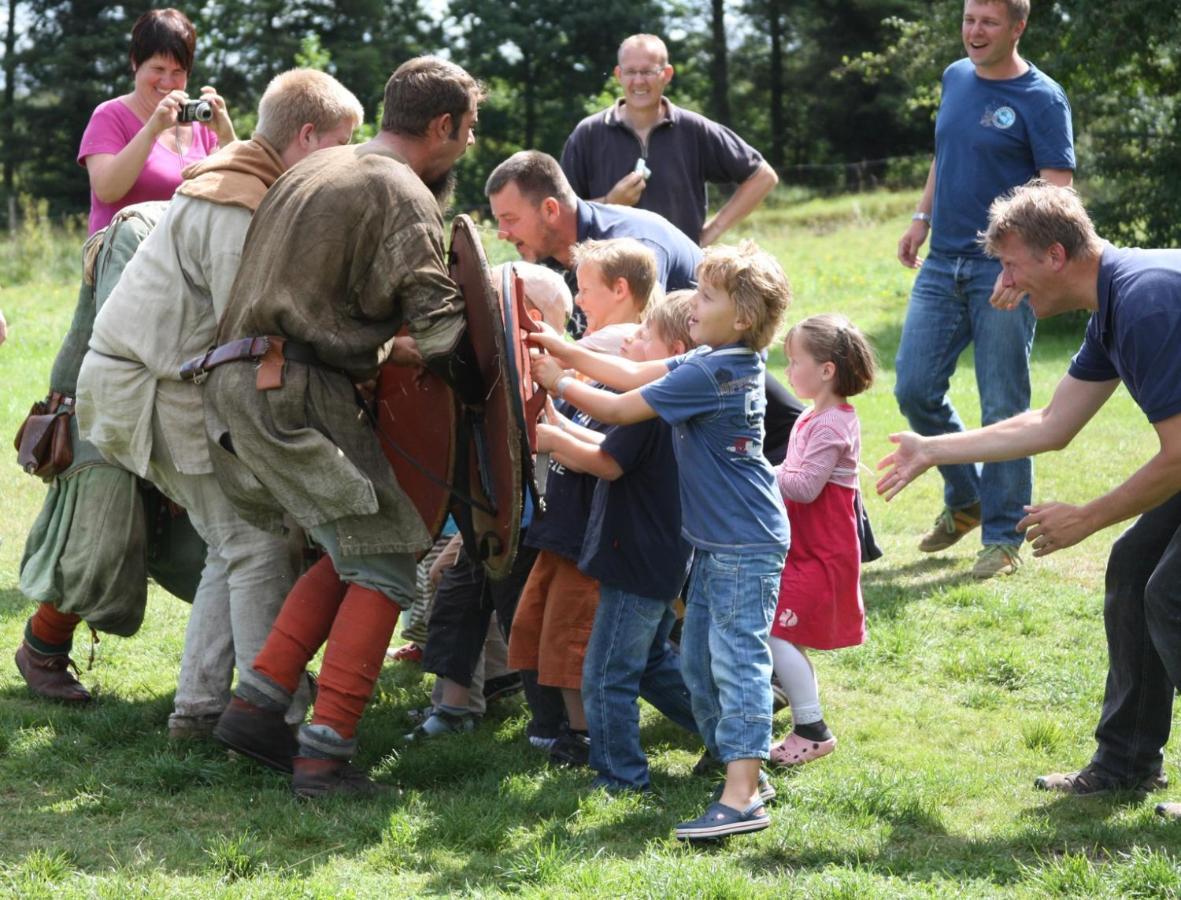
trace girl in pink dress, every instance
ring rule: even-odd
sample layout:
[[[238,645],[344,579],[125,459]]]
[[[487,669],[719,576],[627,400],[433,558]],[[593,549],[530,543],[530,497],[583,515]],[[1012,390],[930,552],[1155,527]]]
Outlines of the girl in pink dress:
[[[842,316],[828,314],[806,318],[788,332],[784,349],[789,358],[788,377],[798,397],[814,403],[796,422],[777,479],[791,525],[791,543],[785,564],[770,639],[775,672],[790,701],[794,728],[781,742],[771,748],[771,762],[783,766],[799,765],[831,753],[837,742],[823,719],[815,673],[805,649],[825,650],[861,644],[865,638],[865,619],[860,586],[860,553],[856,509],[860,437],[857,415],[846,399],[867,389],[874,379],[874,354],[864,334]]]

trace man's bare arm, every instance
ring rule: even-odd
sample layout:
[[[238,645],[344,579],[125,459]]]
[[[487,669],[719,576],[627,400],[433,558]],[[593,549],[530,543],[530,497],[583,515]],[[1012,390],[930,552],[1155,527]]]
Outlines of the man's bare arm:
[[[1066,374],[1059,383],[1049,404],[1042,409],[1032,410],[983,428],[931,437],[923,437],[910,432],[891,435],[889,439],[899,447],[879,462],[878,468],[887,470],[877,482],[877,489],[888,501],[931,466],[947,464],[1000,461],[1017,459],[1066,446],[1107,400],[1119,384],[1119,379],[1101,382],[1082,381]]]
[[[717,241],[725,232],[748,216],[776,186],[779,180],[775,170],[764,160],[758,168],[739,185],[732,196],[703,226],[700,238],[700,246],[705,247]]]
[[[922,264],[918,254],[930,231],[931,226],[929,221],[914,219],[910,224],[898,244],[897,255],[900,262],[907,268],[917,268]],[[935,186],[935,160],[933,159],[930,166],[925,186],[917,207],[915,211],[931,216]]]
[[[1158,452],[1124,482],[1109,492],[1081,506],[1052,502],[1027,506],[1027,514],[1017,527],[1026,533],[1026,539],[1034,546],[1034,556],[1043,556],[1077,543],[1097,531],[1152,509],[1181,491],[1181,413],[1154,425],[1160,444]]]

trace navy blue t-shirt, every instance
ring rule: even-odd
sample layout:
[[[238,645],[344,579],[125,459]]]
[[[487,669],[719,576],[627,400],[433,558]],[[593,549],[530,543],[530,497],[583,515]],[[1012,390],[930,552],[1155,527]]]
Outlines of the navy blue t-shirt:
[[[1098,308],[1091,316],[1082,346],[1071,362],[1069,374],[1076,379],[1088,381],[1122,380],[1134,400],[1154,425],[1181,412],[1181,250],[1118,249],[1109,245],[1102,251],[1098,279]]]
[[[677,595],[686,578],[692,549],[682,537],[678,473],[669,426],[657,418],[631,425],[615,427],[608,431],[601,447],[624,471],[614,482],[602,478],[595,489],[579,569],[609,587],[650,598],[668,601]]]
[[[935,192],[932,214],[931,251],[953,256],[984,256],[976,235],[987,225],[989,204],[997,197],[1037,175],[1041,169],[1075,169],[1070,105],[1062,87],[1032,65],[1023,75],[1010,79],[991,80],[979,77],[970,59],[964,58],[947,67],[942,78],[942,97],[935,128]]]
[[[569,470],[550,455],[545,492],[545,513],[535,515],[525,538],[527,546],[552,552],[576,562],[581,555],[593,498],[598,479],[594,476]],[[601,433],[610,428],[562,401],[555,401],[557,410],[577,424]]]

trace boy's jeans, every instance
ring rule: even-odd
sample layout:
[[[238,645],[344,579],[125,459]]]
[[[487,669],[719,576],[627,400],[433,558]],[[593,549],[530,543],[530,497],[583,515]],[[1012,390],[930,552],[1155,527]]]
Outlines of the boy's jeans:
[[[693,733],[697,731],[688,692],[680,670],[678,656],[666,639],[676,619],[670,602],[636,595],[602,585],[599,602],[584,662],[582,695],[590,736],[590,765],[599,773],[594,784],[611,789],[648,789],[649,783],[648,763],[640,745],[638,696],[646,700],[672,721]]]
[[[739,759],[768,759],[771,740],[773,703],[770,682],[772,663],[768,638],[785,557],[784,552],[719,553],[697,550],[693,566],[681,644],[682,672],[691,694],[692,706],[700,734],[710,755],[724,764]]]
[[[983,426],[1003,420],[1028,410],[1030,398],[1029,356],[1034,338],[1036,319],[1026,300],[1013,310],[997,310],[988,302],[1001,268],[997,261],[981,257],[953,257],[931,252],[924,262],[912,289],[897,356],[895,396],[913,431],[925,436],[964,431],[964,424],[948,396],[949,383],[959,357],[971,341],[974,345],[975,372]],[[945,465],[939,467],[945,486],[945,506],[958,510],[979,501],[982,507],[982,543],[1016,545],[1024,540],[1015,528],[1032,496],[1032,462],[1027,458],[1000,463]]]

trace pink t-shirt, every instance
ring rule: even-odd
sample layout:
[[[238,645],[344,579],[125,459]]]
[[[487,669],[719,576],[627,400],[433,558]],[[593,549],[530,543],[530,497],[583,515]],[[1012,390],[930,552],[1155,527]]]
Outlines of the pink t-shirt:
[[[808,410],[797,419],[791,434],[785,458],[777,470],[777,482],[784,499],[804,503],[813,502],[828,482],[854,489],[858,487],[858,469],[860,450],[860,428],[856,413],[851,405],[841,404],[822,411]]]
[[[219,146],[215,132],[203,123],[191,123],[193,140],[182,162],[176,153],[155,142],[142,170],[128,193],[114,203],[103,203],[92,191],[88,233],[92,234],[108,225],[116,212],[126,206],[144,201],[169,200],[182,180],[181,173],[185,167],[210,155]],[[99,104],[92,115],[81,140],[77,161],[84,166],[86,157],[93,154],[117,154],[132,141],[144,124],[119,98]]]

